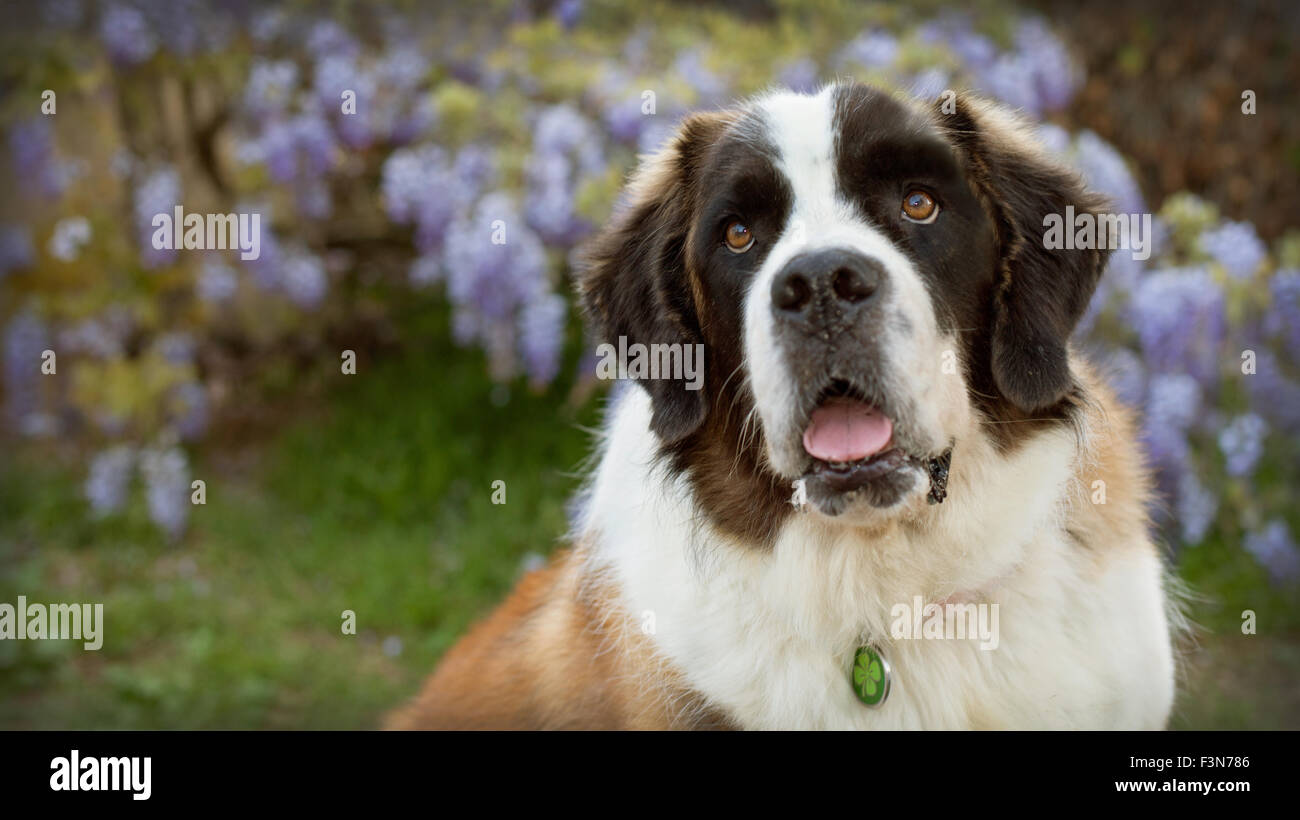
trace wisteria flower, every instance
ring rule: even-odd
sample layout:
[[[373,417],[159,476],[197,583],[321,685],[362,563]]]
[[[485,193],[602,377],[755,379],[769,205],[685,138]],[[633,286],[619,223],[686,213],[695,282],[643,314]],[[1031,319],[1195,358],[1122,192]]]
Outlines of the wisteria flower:
[[[1127,317],[1137,331],[1146,361],[1154,370],[1189,373],[1208,386],[1217,380],[1221,360],[1221,347],[1226,335],[1227,320],[1222,289],[1203,267],[1155,270],[1140,281],[1126,310]]]
[[[136,456],[134,449],[127,445],[118,445],[100,452],[92,458],[84,488],[84,494],[95,515],[102,516],[120,511],[126,503]]]
[[[140,63],[150,58],[158,50],[158,40],[143,14],[135,8],[124,3],[111,3],[104,8],[101,16],[100,35],[109,54],[115,62],[130,65]]]
[[[1220,448],[1224,455],[1228,474],[1235,477],[1247,476],[1251,473],[1263,452],[1263,440],[1268,430],[1266,422],[1259,416],[1253,413],[1247,413],[1233,419],[1219,434],[1218,441]]]
[[[190,513],[190,484],[188,460],[184,451],[176,446],[145,449],[139,456],[140,469],[145,482],[147,506],[152,519],[172,541],[178,539],[187,526]]]
[[[162,167],[150,173],[135,190],[135,219],[140,245],[142,263],[148,268],[161,267],[175,260],[178,251],[173,248],[155,248],[152,241],[155,230],[153,222],[155,216],[162,213],[171,214],[175,206],[181,203],[181,186],[180,175],[173,167]]]
[[[861,34],[847,45],[840,53],[840,60],[858,64],[867,68],[885,68],[894,63],[900,50],[898,39],[884,31],[872,30]]]
[[[1229,221],[1201,235],[1201,247],[1235,279],[1247,279],[1257,270],[1267,254],[1267,250],[1250,223]]]
[[[12,271],[22,269],[31,265],[35,257],[30,231],[26,226],[17,224],[7,224],[0,227],[0,280]]]
[[[1300,578],[1300,551],[1286,523],[1280,519],[1275,519],[1268,522],[1261,531],[1246,534],[1243,545],[1269,573],[1271,579],[1277,583],[1293,583]]]

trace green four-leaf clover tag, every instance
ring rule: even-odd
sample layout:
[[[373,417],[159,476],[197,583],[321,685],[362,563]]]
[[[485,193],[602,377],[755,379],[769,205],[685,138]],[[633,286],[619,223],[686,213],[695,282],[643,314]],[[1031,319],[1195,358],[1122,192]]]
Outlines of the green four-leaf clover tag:
[[[852,676],[853,689],[858,698],[865,704],[872,707],[881,705],[888,695],[890,686],[890,670],[888,662],[871,646],[863,646],[858,648],[855,654]]]

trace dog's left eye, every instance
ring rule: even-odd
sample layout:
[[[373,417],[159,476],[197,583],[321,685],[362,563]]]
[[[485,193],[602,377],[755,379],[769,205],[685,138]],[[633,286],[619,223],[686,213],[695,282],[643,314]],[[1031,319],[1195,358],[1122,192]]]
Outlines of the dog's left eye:
[[[754,236],[749,227],[742,222],[736,220],[728,223],[725,230],[724,239],[727,248],[734,253],[744,253],[754,244]]]
[[[938,215],[939,207],[933,198],[926,192],[919,190],[912,190],[904,198],[902,204],[902,215],[907,219],[914,222],[925,224],[933,222]]]

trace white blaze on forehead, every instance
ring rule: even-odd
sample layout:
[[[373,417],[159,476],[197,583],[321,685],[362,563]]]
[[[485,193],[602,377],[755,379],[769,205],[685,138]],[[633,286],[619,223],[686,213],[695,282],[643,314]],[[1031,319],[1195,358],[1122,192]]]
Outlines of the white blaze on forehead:
[[[771,95],[759,103],[768,127],[768,136],[776,151],[777,164],[789,183],[793,196],[789,227],[802,219],[804,231],[821,221],[845,217],[845,206],[837,193],[835,179],[835,133],[833,88],[827,87],[814,97],[786,93]]]
[[[754,293],[759,293],[759,286],[769,286],[772,277],[785,261],[800,251],[835,246],[845,247],[876,258],[891,271],[910,267],[910,263],[886,236],[863,219],[839,188],[837,177],[837,125],[835,87],[829,86],[812,96],[783,92],[774,93],[759,100],[757,106],[766,127],[766,140],[773,147],[776,167],[784,176],[792,194],[791,210],[782,234],[770,254],[755,284]]]

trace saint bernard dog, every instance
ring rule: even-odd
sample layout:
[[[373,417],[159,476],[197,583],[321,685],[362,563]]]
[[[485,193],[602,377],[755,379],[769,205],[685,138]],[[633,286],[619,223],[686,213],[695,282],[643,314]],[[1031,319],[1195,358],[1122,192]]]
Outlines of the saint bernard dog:
[[[772,91],[732,110],[694,114],[631,178],[624,207],[586,248],[577,282],[582,303],[602,342],[703,345],[706,365],[702,390],[666,377],[615,390],[570,547],[524,578],[508,600],[451,649],[415,700],[388,717],[390,728],[630,728],[841,729],[1163,728],[1175,697],[1175,637],[1181,621],[1145,511],[1150,491],[1130,415],[1069,342],[1106,263],[1106,251],[1044,248],[1043,225],[1048,214],[1100,212],[1107,204],[1035,144],[1033,127],[993,104],[966,97],[927,105],[865,85],[839,83],[811,95]],[[953,611],[953,604],[996,607],[994,641],[900,628],[899,621]]]

